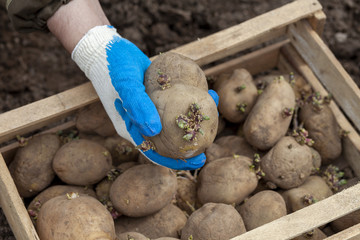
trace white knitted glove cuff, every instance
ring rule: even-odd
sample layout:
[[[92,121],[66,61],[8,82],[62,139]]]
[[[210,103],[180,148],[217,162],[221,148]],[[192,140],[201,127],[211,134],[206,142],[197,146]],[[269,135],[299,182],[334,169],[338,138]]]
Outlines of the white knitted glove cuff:
[[[97,26],[88,31],[82,39],[77,44],[72,53],[72,58],[92,83],[106,111],[113,123],[118,134],[124,138],[135,144],[129,133],[126,129],[125,123],[115,108],[114,103],[115,99],[119,98],[121,100],[111,81],[108,68],[107,53],[107,47],[114,38],[116,36],[120,37],[115,28],[106,25],[104,26]]]

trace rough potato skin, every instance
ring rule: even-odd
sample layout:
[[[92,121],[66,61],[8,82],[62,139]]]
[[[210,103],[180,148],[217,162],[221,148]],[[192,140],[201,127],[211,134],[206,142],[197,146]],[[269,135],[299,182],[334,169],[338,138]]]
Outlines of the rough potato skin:
[[[183,177],[177,177],[178,189],[177,188],[176,199],[176,204],[181,210],[186,211],[189,215],[191,214],[193,210],[189,205],[189,204],[194,207],[195,207],[196,199],[196,186],[195,182],[187,178]]]
[[[115,229],[113,220],[110,214],[104,206],[99,201],[92,197],[86,196],[82,196],[72,199],[68,199],[67,196],[59,196],[49,200],[43,205],[38,217],[37,224],[37,229],[40,239],[45,240],[93,240],[102,239],[115,240]]]
[[[134,218],[130,217],[122,216],[115,220],[115,228],[117,234],[134,231],[138,232],[152,239],[163,237],[169,237],[178,238],[180,230],[185,226],[187,220],[186,216],[183,211],[176,206],[172,204],[168,204],[159,211],[153,214],[143,217]]]
[[[158,110],[161,117],[162,129],[161,133],[153,137],[149,138],[155,145],[157,152],[161,155],[172,158],[188,158],[202,153],[214,140],[217,134],[218,120],[218,115],[216,105],[210,95],[205,91],[199,91],[199,89],[192,86],[176,85],[168,89],[164,90],[159,90],[149,95],[151,98]],[[181,114],[188,115],[190,104],[196,103],[200,106],[202,114],[208,116],[210,119],[201,122],[201,128],[204,134],[197,133],[197,140],[191,141],[187,141],[182,138],[185,134],[184,130],[177,126],[175,119]],[[174,99],[170,101],[167,99]]]
[[[181,240],[188,240],[191,235],[193,239],[199,240],[220,239],[230,239],[239,235],[246,232],[245,226],[243,221],[239,213],[230,205],[218,203],[207,203],[199,209],[192,214],[189,218],[181,233]]]
[[[83,186],[95,184],[105,177],[112,166],[112,159],[108,150],[97,143],[83,139],[74,140],[62,146],[57,152],[54,158],[53,164],[53,168],[58,177],[64,182],[68,184],[79,185],[83,185]]]
[[[125,162],[136,161],[138,158],[139,152],[132,143],[125,139],[117,135],[111,137],[107,137],[104,144],[104,147],[110,151],[112,158],[113,165],[116,166],[120,164]]]
[[[26,198],[33,196],[50,185],[55,176],[55,174],[52,168],[52,162],[55,155],[61,144],[58,136],[51,134],[42,134],[29,139],[27,145],[18,149],[14,158],[9,167],[14,181],[21,196]]]
[[[271,82],[260,95],[245,121],[243,128],[244,136],[248,143],[258,149],[263,150],[267,150],[274,146],[277,141],[286,134],[291,121],[291,117],[283,117],[283,109],[290,108],[294,109],[295,105],[295,94],[290,84],[285,79],[280,78]]]
[[[80,132],[84,133],[93,134],[95,133],[104,137],[116,135],[116,131],[102,104],[98,102],[87,107],[81,110],[77,116],[76,123],[76,127]]]
[[[152,214],[164,207],[171,201],[177,189],[177,181],[175,173],[171,169],[156,165],[145,164],[141,165],[135,166],[126,171],[118,177],[116,179],[112,185],[110,191],[110,199],[117,211],[127,216],[134,217],[140,217]]]
[[[286,136],[281,138],[277,144],[261,159],[261,168],[265,174],[264,179],[273,183],[279,187],[284,189],[288,189],[300,186],[310,175],[313,167],[312,154],[310,148],[307,146],[298,144],[294,138],[290,136]]]
[[[30,203],[27,209],[29,213],[32,218],[34,224],[36,224],[36,219],[39,212],[42,206],[49,200],[55,197],[59,196],[64,195],[71,192],[77,192],[80,196],[85,195],[90,196],[96,198],[96,194],[95,193],[91,188],[87,188],[78,186],[66,185],[55,185],[47,188],[36,196]]]
[[[251,171],[249,167],[252,160],[244,156],[239,156],[237,157],[227,157],[213,161],[202,168],[198,177],[198,181],[197,196],[200,203],[203,204],[210,202],[232,204],[238,204],[244,200],[250,193],[254,191],[257,185],[258,181],[257,177],[254,171]]]
[[[304,195],[312,196],[315,200],[320,201],[324,199],[333,195],[333,193],[330,188],[327,184],[324,179],[319,176],[310,176],[301,186],[286,191],[282,193],[282,195],[286,203],[287,207],[289,213],[296,211],[305,207],[309,205],[308,203],[304,201]]]
[[[145,74],[145,83],[146,92],[153,92],[159,90],[159,84],[157,81],[160,72],[170,77],[172,86],[179,84],[184,85],[190,85],[201,89],[207,92],[208,88],[208,85],[206,80],[206,76],[199,66],[190,59],[182,55],[175,53],[171,52],[167,52],[160,55],[154,60],[147,70]]]
[[[184,159],[192,157],[204,152],[207,147],[213,142],[217,133],[218,121],[218,116],[216,104],[208,93],[208,85],[204,74],[198,65],[190,59],[175,53],[166,53],[158,56],[152,63],[146,71],[144,83],[146,91],[158,110],[161,119],[162,127],[162,131],[157,135],[147,139],[154,143],[157,152],[161,155],[167,157]],[[201,121],[200,124],[203,134],[196,132],[196,139],[189,141],[182,138],[188,133],[177,125],[176,120],[180,115],[188,116],[190,106],[195,103],[198,105],[202,116],[208,116],[210,119]],[[170,81],[170,87],[163,89],[158,82],[160,74],[166,75]]]
[[[245,120],[246,117],[249,113],[255,102],[258,95],[257,90],[252,77],[250,73],[245,69],[236,69],[230,77],[225,80],[220,81],[220,83],[215,85],[217,87],[213,89],[218,93],[219,97],[219,104],[218,108],[223,117],[229,121],[235,123],[239,123]],[[244,113],[237,108],[237,104],[246,104]],[[237,88],[245,86],[245,88],[241,90]]]
[[[315,142],[313,146],[320,154],[322,159],[322,165],[326,165],[331,163],[335,159],[340,156],[342,150],[340,133],[340,129],[332,112],[328,105],[323,105],[323,109],[320,111],[316,111],[312,108],[311,104],[307,103],[302,107],[300,111],[299,118],[304,123],[304,127],[308,132],[311,139]]]
[[[246,140],[246,139],[240,136],[234,135],[227,135],[229,136],[224,136],[217,139],[213,142],[224,148],[226,148],[230,151],[230,155],[234,155],[233,154],[245,156],[251,159],[253,159],[254,155],[256,152],[252,147]]]
[[[259,192],[247,200],[246,200],[244,204],[239,207],[239,212],[244,222],[247,231],[249,231],[274,220],[286,215],[287,213],[286,205],[284,200],[280,194],[274,191],[270,190],[267,190]]]

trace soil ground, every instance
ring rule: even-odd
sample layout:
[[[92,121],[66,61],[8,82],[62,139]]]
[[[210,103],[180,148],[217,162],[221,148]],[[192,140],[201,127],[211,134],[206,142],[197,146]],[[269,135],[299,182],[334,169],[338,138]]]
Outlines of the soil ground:
[[[149,56],[163,52],[239,23],[292,1],[289,0],[275,0],[271,1],[255,0],[235,0],[231,1],[201,0],[185,0],[181,1],[169,0],[154,1],[128,0],[120,1],[102,0],[101,3],[110,21],[118,30],[121,35],[133,42]],[[69,55],[54,37],[47,33],[38,32],[26,34],[22,34],[14,31],[4,9],[0,8],[0,113],[13,109],[71,88],[87,81],[84,75],[72,61]],[[360,87],[360,0],[320,0],[327,17],[323,38],[333,52],[357,84]],[[15,239],[12,234],[0,209],[0,240],[5,240]]]

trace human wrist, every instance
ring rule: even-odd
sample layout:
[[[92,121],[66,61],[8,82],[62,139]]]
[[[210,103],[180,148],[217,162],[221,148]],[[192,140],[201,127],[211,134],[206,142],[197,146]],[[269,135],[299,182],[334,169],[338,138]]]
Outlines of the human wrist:
[[[110,25],[110,24],[103,11],[98,1],[99,0],[71,0],[68,4],[64,5],[58,9],[52,17],[48,20],[47,24],[49,29],[53,34],[63,45],[66,50],[71,53],[77,44],[88,31],[93,28],[97,26]]]

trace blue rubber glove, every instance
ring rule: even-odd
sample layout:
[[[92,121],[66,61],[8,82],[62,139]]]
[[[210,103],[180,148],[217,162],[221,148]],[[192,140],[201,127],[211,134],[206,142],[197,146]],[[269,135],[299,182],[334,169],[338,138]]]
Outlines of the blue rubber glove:
[[[136,146],[141,144],[145,140],[142,135],[150,137],[159,134],[162,128],[159,115],[154,105],[146,92],[143,84],[145,72],[151,62],[149,58],[139,49],[129,41],[117,34],[116,29],[110,26],[99,26],[90,30],[80,41],[75,48],[72,54],[72,58],[84,72],[91,81],[105,109],[113,123],[118,134],[131,142]],[[180,170],[190,170],[199,168],[204,165],[206,158],[203,153],[195,157],[184,160],[167,158],[160,155],[153,150],[142,152],[151,162],[173,169]],[[218,97],[215,91],[208,91],[216,103],[218,103]]]

